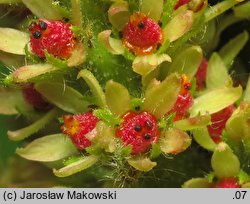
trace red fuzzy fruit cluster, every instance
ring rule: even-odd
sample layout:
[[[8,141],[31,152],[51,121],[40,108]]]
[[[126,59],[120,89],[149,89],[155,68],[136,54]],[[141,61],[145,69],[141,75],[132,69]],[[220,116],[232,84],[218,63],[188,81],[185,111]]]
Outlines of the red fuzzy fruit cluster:
[[[203,58],[201,63],[195,76],[196,80],[196,88],[198,91],[204,89],[206,85],[206,75],[208,62],[207,61],[205,58]]]
[[[65,23],[61,21],[53,21],[41,19],[34,22],[32,23],[29,28],[30,36],[30,42],[31,48],[33,53],[37,55],[38,57],[43,58],[45,57],[45,51],[54,56],[63,59],[67,59],[70,57],[75,44],[74,37],[72,30],[70,28],[71,24]]]
[[[91,145],[91,141],[88,139],[89,137],[93,137],[90,135],[87,139],[86,135],[89,133],[91,134],[91,132],[96,126],[97,122],[99,121],[97,117],[96,117],[90,112],[86,112],[88,113],[81,114],[64,116],[63,121],[64,119],[64,124],[61,128],[62,132],[70,137],[72,141],[79,150],[82,150],[87,147]]]
[[[217,143],[221,142],[221,136],[222,132],[224,129],[227,121],[231,116],[234,110],[235,110],[235,106],[233,105],[231,105],[227,107],[218,112],[215,113],[211,115],[211,120],[212,124],[207,127],[210,135],[212,139],[213,139],[215,143]]]
[[[27,103],[31,105],[36,109],[42,111],[47,111],[52,108],[52,105],[46,101],[44,99],[40,93],[35,89],[33,84],[26,84],[22,86],[22,93],[24,98]]]
[[[239,184],[238,183],[236,179],[237,178],[231,177],[229,178],[225,178],[217,182],[214,187],[217,188],[241,188],[241,185]]]
[[[179,94],[176,102],[174,106],[169,113],[175,113],[175,116],[174,121],[180,120],[186,117],[187,112],[189,108],[193,105],[193,98],[190,92],[189,91],[191,88],[191,84],[187,76],[183,74],[181,78],[181,89],[180,94]]]
[[[123,121],[120,125],[120,126],[116,131],[116,136],[122,139],[122,140],[125,144],[126,145],[132,145],[132,154],[138,154],[143,153],[149,150],[152,144],[158,141],[160,134],[158,127],[156,118],[151,114],[147,112],[137,112],[129,111],[122,117]]]
[[[179,94],[179,95],[175,104],[174,107],[173,107],[171,112],[175,112],[176,114],[174,120],[175,121],[180,120],[184,118],[185,118],[186,115],[188,110],[192,105],[193,103],[193,99],[192,95],[188,92],[185,94]]]
[[[124,45],[131,51],[135,52],[135,54],[140,55],[145,55],[150,54],[156,50],[158,46],[162,44],[163,40],[163,35],[160,26],[152,19],[141,13],[134,13],[130,18],[130,20],[124,28],[122,32],[123,36],[122,40]]]

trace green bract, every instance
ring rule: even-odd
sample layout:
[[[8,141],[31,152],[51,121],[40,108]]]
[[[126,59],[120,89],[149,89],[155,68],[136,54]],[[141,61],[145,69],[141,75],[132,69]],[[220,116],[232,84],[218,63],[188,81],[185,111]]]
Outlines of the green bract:
[[[9,131],[7,132],[9,139],[16,141],[25,139],[26,138],[37,132],[43,128],[44,128],[46,124],[50,123],[57,115],[57,110],[55,109],[53,109],[38,120],[32,124],[27,127],[14,131]]]
[[[209,188],[211,185],[206,178],[195,178],[190,180],[189,180],[182,185],[183,188]]]
[[[213,90],[205,93],[194,100],[194,103],[190,110],[191,117],[192,116],[194,116],[198,114],[215,113],[232,104],[240,98],[242,93],[242,89],[240,85],[239,87],[227,87]]]
[[[58,177],[66,177],[84,170],[90,167],[95,164],[98,160],[98,157],[97,157],[93,155],[91,156],[87,156],[82,158],[77,161],[66,166],[62,168],[57,170],[55,169],[53,170],[54,174]]]
[[[25,46],[28,42],[29,41],[29,37],[28,33],[23,32],[10,28],[0,28],[0,51],[2,51],[14,54],[21,55],[25,55],[25,49],[24,51]]]
[[[51,82],[40,82],[35,85],[36,90],[42,94],[49,102],[55,105],[63,110],[67,112],[74,113],[79,113],[84,112],[86,111],[89,104],[86,100],[83,95],[74,89],[61,83]]]
[[[142,12],[146,14],[151,18],[155,20],[156,22],[159,21],[160,18],[163,11],[163,7],[164,1],[162,0],[158,0],[157,2],[153,0],[142,0],[141,3],[141,12]],[[152,6],[153,5],[155,6]]]
[[[164,29],[164,37],[170,41],[171,42],[175,41],[176,40],[182,36],[192,28],[193,20],[193,12],[189,10],[187,10],[178,14],[168,23]]]
[[[240,164],[239,160],[236,155],[234,155],[232,150],[230,148],[226,143],[220,143],[216,148],[213,154],[211,162],[212,167],[216,176],[220,178],[224,178],[237,176],[240,171]]]
[[[157,165],[156,162],[152,162],[149,158],[143,158],[137,157],[139,158],[133,158],[128,160],[128,163],[136,169],[140,171],[142,171],[147,172],[151,170]]]
[[[178,94],[180,89],[180,77],[176,74],[171,74],[171,75],[167,77],[164,81],[160,82],[156,82],[155,86],[150,87],[146,90],[144,103],[142,108],[152,113],[158,118],[162,117],[165,114],[169,111],[170,111],[174,104],[177,99]]]
[[[128,91],[125,87],[120,84],[113,81],[108,81],[105,88],[105,95],[107,103],[107,105],[112,112],[113,113],[117,115],[122,115],[127,111],[130,109],[130,96]]]
[[[31,160],[45,162],[51,162],[66,158],[72,155],[77,154],[77,150],[72,143],[68,137],[62,134],[56,134],[54,135],[45,136],[43,137],[35,140],[27,145],[26,147],[22,148],[18,148],[16,151],[18,155],[24,158]]]
[[[52,20],[59,20],[63,18],[64,16],[61,8],[52,1],[54,0],[33,1],[35,0],[22,0],[23,3],[39,18],[44,18]]]
[[[216,144],[212,139],[210,136],[208,131],[206,127],[202,127],[204,128],[198,128],[194,130],[192,130],[192,134],[194,139],[199,145],[208,150],[213,151],[214,151],[217,145]]]
[[[172,73],[177,72],[180,74],[185,74],[189,77],[192,78],[196,73],[198,69],[201,62],[203,56],[201,48],[198,46],[192,46],[183,50],[174,58],[172,63],[165,67],[163,71],[168,73]]]
[[[227,69],[224,63],[220,57],[217,53],[213,53],[209,61],[207,69],[206,82],[207,88],[210,89],[220,88],[226,85],[226,83],[230,81],[231,78],[230,77],[228,74]]]

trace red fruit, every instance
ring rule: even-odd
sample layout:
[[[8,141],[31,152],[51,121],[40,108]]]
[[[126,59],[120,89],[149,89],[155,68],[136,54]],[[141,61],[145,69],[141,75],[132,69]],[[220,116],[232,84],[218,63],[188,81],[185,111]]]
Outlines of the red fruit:
[[[132,154],[138,154],[143,153],[149,150],[152,144],[158,141],[160,134],[158,127],[156,118],[154,116],[147,112],[136,112],[128,111],[123,117],[123,121],[120,126],[116,131],[116,136],[122,139],[122,140],[125,144],[126,145],[132,145]]]
[[[189,92],[183,95],[181,94],[179,95],[175,104],[171,111],[172,113],[175,112],[176,114],[174,120],[175,121],[180,120],[186,117],[187,112],[190,107],[191,107],[193,103],[193,98],[192,96]]]
[[[43,111],[47,111],[52,108],[52,105],[46,101],[44,99],[40,93],[35,89],[33,84],[27,84],[23,86],[22,87],[22,93],[25,100],[28,103],[38,110]]]
[[[189,0],[179,0],[176,4],[174,8],[174,10],[178,9],[179,7],[185,4],[187,4],[191,1]]]
[[[201,89],[205,88],[206,84],[206,75],[208,62],[207,61],[205,58],[203,58],[201,63],[195,76],[196,80],[196,89],[199,90],[203,90]]]
[[[214,141],[216,143],[222,142],[221,141],[221,136],[222,132],[224,129],[227,121],[231,116],[234,110],[235,110],[235,106],[233,105],[231,105],[227,107],[218,112],[215,113],[211,115],[211,120],[212,124],[207,127],[208,129],[208,131],[211,137]]]
[[[93,137],[95,133],[91,134],[91,131],[93,131],[96,126],[97,122],[99,121],[97,117],[94,116],[91,112],[87,112],[87,113],[75,115],[71,116],[73,115],[64,116],[64,124],[61,128],[62,132],[70,137],[72,141],[78,149],[82,150],[87,147],[91,145],[90,137],[91,138]],[[90,134],[89,136],[88,134],[88,139],[86,136],[89,132]]]
[[[124,28],[122,32],[123,36],[122,42],[129,50],[135,52],[135,54],[140,55],[145,55],[150,54],[156,50],[158,46],[162,44],[163,40],[163,34],[159,25],[152,19],[141,13],[134,13],[130,18],[130,20]]]
[[[238,184],[236,178],[232,177],[228,178],[225,178],[217,182],[214,187],[217,188],[241,188],[241,185]]]
[[[180,94],[179,94],[176,102],[174,106],[169,113],[175,113],[175,116],[174,121],[180,120],[186,117],[187,112],[190,107],[192,106],[193,102],[193,98],[190,92],[189,91],[191,88],[191,84],[187,76],[183,74],[181,78],[181,87]]]
[[[30,43],[33,54],[34,53],[41,58],[45,58],[45,51],[54,56],[63,59],[67,59],[70,57],[75,44],[73,33],[71,29],[70,28],[71,25],[67,23],[67,24],[61,21],[51,21],[41,19],[37,21],[32,23],[29,28],[30,36]]]

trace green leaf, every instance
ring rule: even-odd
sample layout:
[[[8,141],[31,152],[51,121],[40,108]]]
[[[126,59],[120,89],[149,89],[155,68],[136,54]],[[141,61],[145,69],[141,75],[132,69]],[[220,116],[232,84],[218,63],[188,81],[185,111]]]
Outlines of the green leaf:
[[[45,50],[45,55],[47,63],[52,65],[61,69],[66,69],[68,68],[67,63],[66,61],[56,58],[52,55],[50,54],[46,51]]]
[[[21,67],[17,69],[6,78],[4,82],[6,84],[8,84],[12,82],[15,83],[25,83],[34,78],[45,74],[50,73],[59,69],[49,64],[35,64],[33,65],[28,65]]]
[[[111,6],[108,11],[108,16],[109,20],[113,27],[114,27],[118,30],[122,30],[126,24],[129,20],[130,14],[128,6],[128,3],[125,1],[118,1],[111,5]]]
[[[192,28],[194,18],[194,14],[192,11],[188,10],[185,10],[179,13],[172,19],[170,21],[165,27],[163,30],[164,34],[164,38],[169,41],[172,42],[183,36],[186,33]]]
[[[249,36],[248,32],[246,31],[244,31],[244,32],[238,35],[232,39],[225,45],[220,49],[219,54],[221,57],[223,61],[228,68],[230,68],[235,58],[243,48],[246,44],[248,42]],[[219,72],[218,75],[219,76],[220,76]],[[249,11],[250,13],[250,10]]]
[[[84,157],[76,162],[72,163],[69,165],[57,170],[55,169],[53,169],[53,173],[58,177],[65,177],[70,176],[86,169],[90,167],[95,164],[98,160],[98,157],[93,155],[89,156]]]
[[[63,17],[62,8],[61,10],[58,4],[57,4],[52,0],[44,0],[40,1],[34,0],[22,0],[23,2],[32,12],[34,14],[39,18],[53,20],[59,20],[63,19],[64,15]]]
[[[116,149],[117,143],[116,145],[115,129],[105,124],[105,123],[101,121],[97,124],[96,128],[97,130],[97,134],[94,139],[93,141],[95,145],[96,144],[100,147],[102,148],[107,152],[113,153]]]
[[[227,69],[224,63],[220,57],[217,53],[213,53],[208,63],[207,69],[206,80],[206,85],[208,89],[211,89],[220,88],[224,86],[225,86],[226,82],[230,81],[231,78],[230,77],[228,74]]]
[[[167,0],[169,1],[165,1],[163,7],[163,11],[161,20],[162,24],[163,29],[165,26],[169,21],[172,17],[173,12],[174,8],[174,7],[178,1],[179,0]]]
[[[152,143],[152,148],[150,152],[150,159],[154,159],[158,157],[158,155],[159,157],[162,152],[160,146],[158,144],[154,143],[153,145]]]
[[[88,110],[88,106],[89,104],[84,97],[84,96],[74,89],[64,84],[59,83],[55,82],[40,82],[35,85],[35,89],[40,93],[51,103],[55,105],[61,109],[67,112],[74,113],[80,113],[85,112]]]
[[[163,152],[167,154],[177,154],[182,152],[186,150],[191,144],[191,139],[187,133],[181,130],[173,128],[170,128],[164,131],[163,130],[159,143],[160,147],[162,151]]]
[[[2,88],[0,85],[0,99],[1,103],[0,108],[0,114],[9,115],[19,114],[18,113],[18,109],[19,111],[20,107],[29,107],[29,105],[25,102],[21,92],[17,90],[6,88]]]
[[[143,104],[143,100],[140,98],[133,98],[134,99],[131,99],[130,103],[131,107],[131,111],[132,110],[138,111],[142,109]]]
[[[21,55],[25,55],[25,51],[24,49],[26,45],[29,41],[29,37],[28,33],[22,32],[21,31],[10,28],[0,28],[0,51],[2,51],[14,54]]]
[[[128,159],[128,163],[137,170],[145,172],[147,172],[153,169],[157,164],[156,162],[152,162],[149,158],[133,157],[135,158]]]
[[[75,67],[80,65],[85,62],[86,58],[86,52],[84,46],[81,42],[78,42],[76,46],[74,48],[69,59],[67,59],[67,65],[70,67]]]
[[[112,113],[119,116],[124,114],[124,113],[130,109],[130,96],[128,90],[122,85],[118,83],[111,80],[107,82],[105,89],[105,96],[107,104]]]
[[[76,79],[83,78],[89,87],[92,93],[95,98],[95,101],[97,105],[101,107],[105,107],[106,106],[105,95],[102,89],[102,88],[97,80],[91,72],[85,69],[80,71]]]
[[[53,135],[45,136],[35,140],[28,144],[26,147],[22,148],[18,148],[16,151],[17,154],[22,157],[29,160],[44,162],[50,162],[57,161],[61,159],[65,158],[78,153],[77,149],[75,147],[68,136],[61,134],[55,134]]]
[[[58,114],[58,110],[57,109],[53,109],[47,113],[42,117],[38,120],[32,124],[24,128],[14,131],[9,131],[7,132],[9,139],[16,141],[22,140],[30,136],[35,133],[44,128],[46,124],[50,123],[57,115]]]
[[[127,145],[129,146],[122,146],[119,150],[118,148],[117,152],[120,158],[123,158],[130,157],[132,152],[132,145]]]
[[[241,185],[245,183],[250,182],[250,177],[247,173],[242,170],[241,169],[238,175],[239,184]]]
[[[211,114],[219,111],[228,106],[232,104],[240,98],[242,94],[242,88],[243,87],[240,86],[236,87],[227,87],[214,90],[208,92],[202,95],[195,99],[194,98],[194,103],[192,107],[191,107],[189,111],[191,115],[191,117],[200,114],[202,115],[207,113]]]
[[[199,116],[176,121],[173,123],[173,127],[177,128],[184,131],[191,130],[204,127],[205,125],[205,127],[211,123],[211,116],[207,114],[208,115]]]
[[[72,163],[79,161],[82,157],[83,156],[76,155],[72,155],[74,156],[70,156],[69,158],[63,160],[64,167],[65,166],[67,166],[71,164]]]
[[[240,5],[233,8],[234,14],[236,17],[245,18],[249,18],[250,16],[250,11],[249,13],[250,9],[250,3],[249,1],[245,3]]]
[[[72,24],[80,28],[82,27],[82,18],[83,18],[81,10],[81,1],[79,0],[71,0],[71,4],[72,10],[71,8],[72,14]]]
[[[250,102],[250,78],[249,76],[248,81],[244,92],[243,99],[245,101]]]
[[[233,7],[235,5],[241,2],[239,1],[241,0],[227,0],[220,2],[213,6],[209,7],[208,8],[205,13],[206,22],[207,22],[215,18],[226,11]]]
[[[140,8],[141,12],[147,15],[151,18],[155,20],[157,23],[161,17],[163,11],[163,7],[164,1],[162,0],[156,0],[158,1],[152,0],[141,0],[141,4]]]
[[[170,45],[170,44],[169,40],[165,40],[158,50],[157,49],[156,54],[161,54],[166,52]]]
[[[169,111],[171,110],[171,109],[174,105],[177,99],[180,89],[180,79],[179,75],[175,74],[172,74],[169,76],[163,81],[161,83],[150,86],[146,91],[145,96],[145,100],[143,105],[143,109],[147,110],[158,118],[160,118]]]
[[[141,56],[137,56],[134,60],[132,65],[133,69],[133,71],[143,76],[144,76],[148,74],[154,70],[155,70],[157,66],[164,62],[171,62],[171,59],[169,55],[165,54],[150,54],[152,55]]]
[[[240,164],[239,160],[236,155],[233,154],[233,152],[227,144],[222,142],[218,144],[212,156],[211,163],[211,164],[216,176],[219,178],[221,178],[234,177],[238,175],[240,171]]]
[[[107,50],[108,51],[113,54],[116,55],[120,55],[124,53],[125,49],[122,43],[122,41],[114,38],[110,37],[112,31],[110,30],[105,30],[98,34],[98,38],[100,42],[104,45]]]
[[[94,110],[93,114],[98,118],[103,121],[108,125],[112,127],[114,127],[120,124],[121,120],[120,118],[112,114],[110,110],[108,109],[98,109]]]
[[[216,144],[212,139],[209,134],[208,129],[207,131],[207,127],[202,128],[196,129],[191,131],[194,139],[200,146],[210,151],[214,151],[217,145]]]
[[[0,52],[0,62],[8,67],[14,67],[14,68],[18,67],[23,66],[23,65],[25,61],[25,56],[21,55],[18,55],[5,52],[1,51]]]
[[[242,141],[242,139],[246,138],[250,138],[250,129],[249,125],[250,109],[250,104],[248,103],[242,103],[234,112],[230,118],[228,120],[226,124],[226,129],[228,137],[233,140],[233,141],[238,143]]]
[[[202,49],[198,46],[192,46],[183,50],[179,53],[173,58],[173,62],[166,67],[165,68],[168,73],[168,74],[176,72],[180,74],[185,74],[189,77],[192,78],[196,73],[201,63],[203,56]]]
[[[191,179],[185,182],[182,186],[182,188],[210,188],[211,186],[211,182],[210,184],[206,178],[194,178],[192,179]]]
[[[32,52],[30,49],[29,45],[27,43],[25,46],[25,56],[26,60],[28,60],[32,62],[34,64],[38,64],[42,62],[42,59],[41,59],[36,55],[33,53]]]

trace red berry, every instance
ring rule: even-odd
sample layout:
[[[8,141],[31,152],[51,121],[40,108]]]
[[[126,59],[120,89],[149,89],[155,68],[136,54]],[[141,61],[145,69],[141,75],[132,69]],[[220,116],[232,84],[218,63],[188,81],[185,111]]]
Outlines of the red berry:
[[[33,84],[27,84],[22,86],[22,93],[24,98],[27,103],[31,105],[38,110],[43,111],[47,111],[52,108],[52,105],[46,101],[44,99],[40,93],[35,89]]]
[[[237,178],[231,177],[229,178],[225,178],[217,182],[214,187],[217,188],[241,188],[241,185],[239,185],[236,179]]]
[[[208,131],[211,137],[214,141],[216,143],[222,142],[221,141],[221,136],[222,132],[224,129],[227,121],[231,116],[234,110],[235,110],[235,106],[233,105],[231,105],[227,107],[218,112],[212,114],[211,116],[211,120],[212,124],[207,127],[208,129]]]
[[[125,144],[126,145],[132,145],[132,154],[138,154],[143,153],[149,150],[152,144],[158,141],[160,134],[158,127],[156,118],[154,116],[147,112],[136,112],[128,111],[123,117],[123,121],[120,126],[116,131],[116,136],[122,139],[122,140]]]
[[[134,13],[130,18],[130,20],[124,28],[122,34],[123,34],[123,38],[122,40],[124,45],[131,51],[135,52],[135,54],[140,55],[145,55],[150,54],[156,50],[158,46],[162,44],[163,40],[163,34],[159,25],[152,19],[141,13]]]
[[[178,1],[175,6],[174,9],[175,11],[177,9],[181,6],[185,4],[187,4],[191,1],[189,0],[178,0]]]
[[[40,19],[41,20],[36,21],[31,24],[29,29],[30,35],[30,41],[32,52],[34,53],[41,58],[45,58],[45,51],[54,56],[63,59],[67,59],[70,57],[75,44],[73,33],[71,29],[70,28],[71,25],[67,23],[67,24],[61,21],[52,21]]]
[[[173,107],[171,112],[175,112],[176,114],[174,120],[175,121],[180,120],[184,118],[185,118],[186,115],[188,110],[192,105],[193,103],[193,98],[192,96],[189,92],[183,95],[181,94],[180,93],[175,104],[174,107]]]
[[[203,90],[201,89],[205,88],[206,84],[206,79],[207,65],[208,63],[206,59],[204,58],[203,58],[201,63],[195,76],[196,80],[196,87],[197,85],[196,89],[199,90]]]
[[[78,149],[82,150],[87,147],[91,145],[91,141],[85,136],[89,133],[95,128],[98,121],[99,121],[97,117],[94,116],[91,112],[87,112],[87,113],[75,115],[71,116],[72,115],[64,116],[64,124],[61,128],[62,132],[70,137],[72,141]]]
[[[174,106],[169,113],[175,113],[175,116],[174,121],[180,120],[184,118],[187,114],[188,109],[193,105],[193,98],[190,92],[189,91],[191,88],[191,84],[187,76],[183,74],[181,78],[181,87],[180,94],[179,94],[176,102]]]

